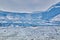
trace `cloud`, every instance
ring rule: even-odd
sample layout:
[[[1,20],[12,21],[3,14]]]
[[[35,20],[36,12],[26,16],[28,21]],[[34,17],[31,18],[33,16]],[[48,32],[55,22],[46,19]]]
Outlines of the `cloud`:
[[[14,11],[20,12],[23,11],[21,12],[25,11],[23,12],[27,11],[26,12],[39,11],[45,10],[49,8],[53,3],[56,3],[60,1],[58,0],[0,0],[0,10],[9,11]]]

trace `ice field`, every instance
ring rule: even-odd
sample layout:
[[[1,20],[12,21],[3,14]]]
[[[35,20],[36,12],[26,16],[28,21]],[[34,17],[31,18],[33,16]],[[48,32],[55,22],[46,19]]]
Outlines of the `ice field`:
[[[20,27],[0,27],[0,40],[60,40],[60,26],[45,26],[41,27],[43,26],[39,26],[37,27],[28,27],[24,28]]]
[[[58,3],[53,5],[47,10],[42,12],[38,11],[39,12],[25,13],[18,13],[12,12],[0,11],[0,40],[60,40],[60,2]]]

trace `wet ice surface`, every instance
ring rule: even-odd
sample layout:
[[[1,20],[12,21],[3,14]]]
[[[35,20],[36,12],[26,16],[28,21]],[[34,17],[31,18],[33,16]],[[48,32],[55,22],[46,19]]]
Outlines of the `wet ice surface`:
[[[24,28],[18,27],[11,27],[5,28],[7,27],[3,28],[5,27],[0,27],[0,40],[60,40],[60,27],[56,26],[50,26],[46,27],[48,26],[41,27],[43,26],[39,27],[41,26],[37,27],[28,27]]]

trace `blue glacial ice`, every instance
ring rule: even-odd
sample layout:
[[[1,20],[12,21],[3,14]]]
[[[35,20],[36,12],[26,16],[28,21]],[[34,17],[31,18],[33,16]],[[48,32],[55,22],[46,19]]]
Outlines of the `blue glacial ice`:
[[[0,11],[0,40],[60,40],[60,2],[56,4],[51,6],[49,9],[43,12],[39,12],[38,10],[38,12],[26,13],[18,13],[12,12]]]
[[[8,26],[12,25],[17,26],[15,25],[22,26],[46,26],[44,25],[48,26],[52,26],[55,25],[56,26],[60,26],[60,21],[57,21],[60,20],[60,18],[59,20],[60,17],[58,18],[58,20],[51,21],[53,19],[55,19],[53,18],[59,15],[60,15],[60,2],[56,4],[51,6],[48,10],[40,12],[39,11],[30,13],[18,13],[12,12],[0,11],[0,26]]]

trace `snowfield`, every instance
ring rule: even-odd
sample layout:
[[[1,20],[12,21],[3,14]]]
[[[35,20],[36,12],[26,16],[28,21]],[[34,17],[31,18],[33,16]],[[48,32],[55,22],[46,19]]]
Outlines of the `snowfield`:
[[[0,40],[60,40],[60,26],[47,26],[49,27],[45,26],[43,27],[41,26],[37,27],[28,27],[24,28],[20,27],[0,27]]]

